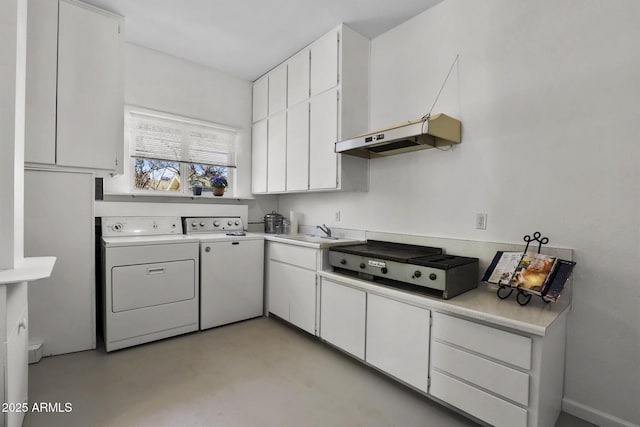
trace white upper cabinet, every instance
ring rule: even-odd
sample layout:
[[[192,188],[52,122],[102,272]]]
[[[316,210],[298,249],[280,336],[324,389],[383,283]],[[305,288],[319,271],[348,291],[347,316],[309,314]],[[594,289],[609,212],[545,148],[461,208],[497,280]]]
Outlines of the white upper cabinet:
[[[339,140],[368,130],[369,57],[370,41],[344,25],[340,25],[295,55],[254,83],[254,127],[261,117],[267,117],[270,123],[282,110],[287,112],[285,139],[271,142],[271,137],[282,133],[270,130],[268,139],[269,175],[260,179],[267,181],[267,193],[276,193],[303,191],[368,191],[368,160],[351,156],[343,156],[335,153],[335,143]],[[280,164],[283,147],[286,151],[284,171],[271,171],[272,163]],[[264,174],[264,170],[254,170],[252,174]],[[282,186],[283,175],[287,184]],[[277,179],[278,183],[269,183],[273,179]],[[265,101],[269,108],[264,107]]]
[[[286,64],[284,64],[277,68],[269,74],[268,104],[269,108],[267,114],[272,115],[281,112],[287,107],[287,68]]]
[[[294,56],[288,63],[288,77],[287,81],[288,93],[288,107],[290,108],[301,102],[307,100],[309,97],[310,63],[310,49],[305,49]]]
[[[337,90],[334,89],[312,98],[310,110],[310,131],[309,156],[310,160],[309,169],[309,186],[311,190],[336,188],[337,155],[334,151],[334,145],[337,139],[337,130],[338,108]]]
[[[286,131],[287,127],[286,112],[282,111],[268,119],[268,144],[267,183],[267,188],[268,192],[283,192],[286,188]]]
[[[267,190],[267,164],[268,124],[266,120],[253,124],[252,131],[252,193],[265,193]]]
[[[253,86],[253,123],[263,119],[267,117],[268,111],[268,100],[269,84],[268,77],[266,76],[256,81]]]
[[[107,171],[121,173],[124,144],[124,97],[121,17],[74,0],[33,0],[28,2],[25,131],[25,162]]]
[[[56,106],[57,84],[57,48],[58,26],[58,1],[44,0],[29,0],[28,6],[26,85],[25,136],[25,162],[54,165],[56,158]]]
[[[59,13],[57,125],[57,165],[96,169],[115,170],[117,166],[117,154],[119,147],[123,146],[124,124],[124,102],[122,38],[120,28],[120,19],[114,15],[77,2],[60,1]]]
[[[301,191],[308,190],[309,172],[309,102],[301,102],[289,108],[288,113],[287,127],[286,182],[287,191]]]
[[[316,95],[337,85],[339,72],[338,64],[339,48],[339,30],[336,29],[323,36],[311,45],[310,87],[312,96]]]

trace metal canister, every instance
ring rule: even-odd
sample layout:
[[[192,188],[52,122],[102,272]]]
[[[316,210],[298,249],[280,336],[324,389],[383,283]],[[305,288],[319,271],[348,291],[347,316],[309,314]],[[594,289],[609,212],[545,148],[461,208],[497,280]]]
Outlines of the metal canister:
[[[284,216],[274,211],[273,212],[264,216],[264,220],[265,232],[266,233],[274,234],[283,232],[282,231],[283,220]]]

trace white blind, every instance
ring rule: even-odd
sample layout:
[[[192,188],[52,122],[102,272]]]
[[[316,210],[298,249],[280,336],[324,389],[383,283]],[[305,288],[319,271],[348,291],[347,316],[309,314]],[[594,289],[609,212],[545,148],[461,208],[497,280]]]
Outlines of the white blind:
[[[235,145],[237,131],[211,123],[202,122],[158,112],[156,113],[131,110],[127,114],[127,126],[130,136],[131,156],[136,157],[230,167],[236,167]]]

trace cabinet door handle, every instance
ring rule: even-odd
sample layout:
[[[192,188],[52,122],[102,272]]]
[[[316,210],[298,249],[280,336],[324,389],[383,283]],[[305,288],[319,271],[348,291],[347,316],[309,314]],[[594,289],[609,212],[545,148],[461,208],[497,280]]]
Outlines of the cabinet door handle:
[[[154,274],[162,274],[165,272],[165,268],[164,267],[161,267],[157,268],[148,268],[147,270],[147,274],[151,275]]]
[[[239,242],[232,242],[232,245],[239,245]]]

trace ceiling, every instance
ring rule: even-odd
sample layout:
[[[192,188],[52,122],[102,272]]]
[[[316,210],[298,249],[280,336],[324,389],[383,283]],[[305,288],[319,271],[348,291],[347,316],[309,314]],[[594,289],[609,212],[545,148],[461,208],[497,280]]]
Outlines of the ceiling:
[[[368,38],[373,38],[444,0],[233,0],[83,0],[89,3],[116,13],[125,17],[125,37],[127,41],[205,65],[246,80],[254,80],[320,36],[339,24],[344,23]]]

